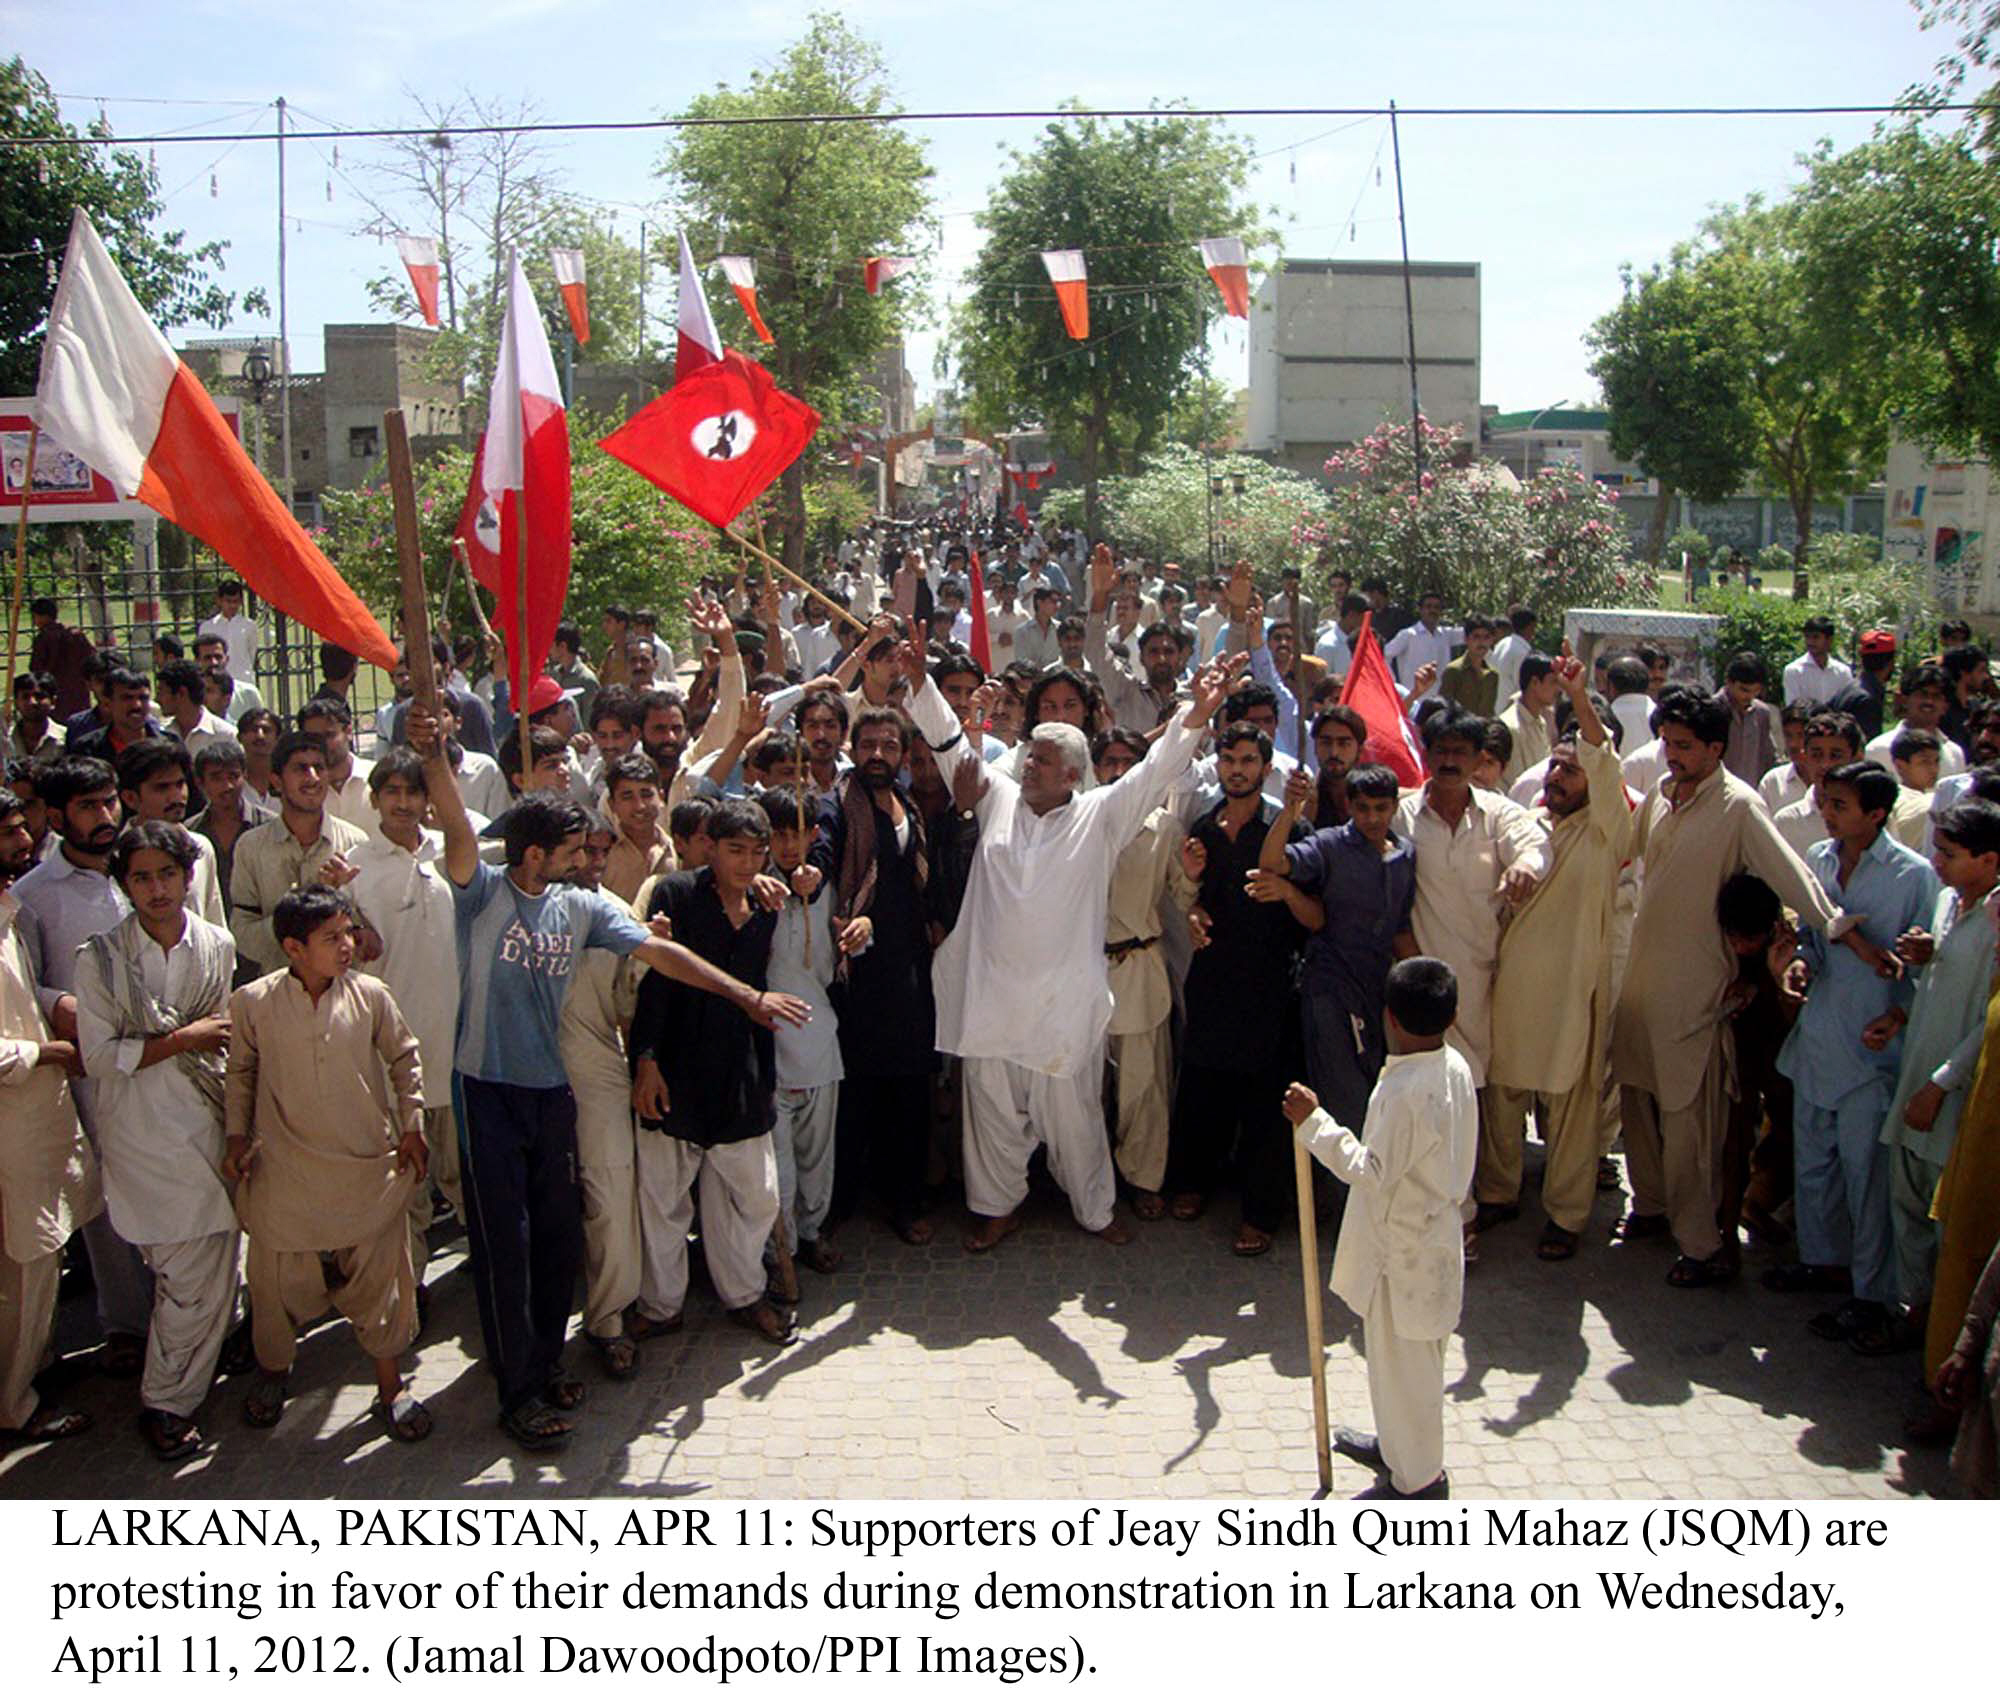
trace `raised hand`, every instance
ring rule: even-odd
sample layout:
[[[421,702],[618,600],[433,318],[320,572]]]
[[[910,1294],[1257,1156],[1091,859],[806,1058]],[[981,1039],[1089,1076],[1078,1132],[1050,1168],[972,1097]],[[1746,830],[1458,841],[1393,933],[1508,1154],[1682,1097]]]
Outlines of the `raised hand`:
[[[1227,695],[1231,683],[1248,662],[1248,653],[1240,653],[1210,663],[1197,673],[1190,688],[1193,709],[1190,718],[1190,725],[1198,727],[1205,724]]]
[[[821,870],[809,864],[802,864],[791,872],[790,878],[791,890],[802,899],[810,900],[820,887],[824,879]]]
[[[1101,611],[1107,604],[1116,580],[1116,566],[1109,546],[1100,542],[1092,551],[1090,562],[1091,607]]]
[[[975,758],[961,759],[954,769],[951,786],[954,805],[961,811],[974,811],[990,786],[982,761]]]
[[[1287,813],[1300,813],[1315,802],[1317,790],[1316,778],[1302,768],[1293,770],[1287,778],[1284,789],[1283,808]]]
[[[1233,620],[1241,620],[1247,616],[1254,591],[1254,581],[1248,561],[1239,560],[1233,567],[1224,589],[1224,604]]]
[[[1189,880],[1197,883],[1204,879],[1207,866],[1207,854],[1204,842],[1193,836],[1188,836],[1183,842],[1180,849],[1180,861],[1183,871]]]
[[[913,690],[921,690],[928,675],[927,659],[924,647],[916,640],[906,640],[899,644],[896,650],[896,658],[900,669],[909,682]]]
[[[768,701],[765,695],[752,692],[745,694],[739,705],[735,732],[736,739],[747,742],[764,730],[768,713]]]
[[[1551,660],[1551,668],[1559,683],[1580,710],[1587,697],[1589,676],[1588,668],[1572,656],[1562,655]]]
[[[729,629],[730,621],[726,608],[719,603],[695,594],[687,600],[686,609],[690,626],[696,633],[714,639]]]
[[[337,890],[358,878],[359,870],[341,854],[335,853],[322,866],[319,873],[320,883]]]

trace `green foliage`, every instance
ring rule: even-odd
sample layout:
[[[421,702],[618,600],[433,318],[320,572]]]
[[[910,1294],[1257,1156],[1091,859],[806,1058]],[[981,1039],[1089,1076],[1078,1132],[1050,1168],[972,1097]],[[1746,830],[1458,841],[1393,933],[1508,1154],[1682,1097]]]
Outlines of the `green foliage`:
[[[972,292],[953,326],[959,362],[972,394],[969,421],[994,431],[1032,420],[1046,427],[1081,461],[1086,529],[1099,532],[1099,483],[1117,451],[1141,452],[1161,437],[1169,413],[1187,410],[1191,386],[1203,372],[1205,336],[1222,306],[1195,248],[1200,238],[1240,234],[1253,246],[1263,237],[1246,194],[1250,153],[1245,141],[1211,120],[1167,114],[1119,123],[1081,115],[1049,124],[1032,152],[1014,152],[979,221],[987,237],[970,273]],[[1090,340],[1070,340],[1039,254],[1067,248],[1084,249],[1089,273]]]
[[[1754,559],[1754,573],[1763,577],[1769,585],[1775,586],[1792,575],[1796,563],[1790,549],[1776,542],[1760,548]]]
[[[573,411],[568,419],[572,453],[572,575],[565,609],[595,643],[600,612],[612,602],[653,605],[677,645],[685,641],[683,602],[703,572],[716,567],[712,531],[638,475],[599,450],[596,443],[618,420]],[[392,503],[385,480],[351,491],[329,490],[324,497],[325,527],[315,536],[329,558],[385,623],[401,592]],[[450,543],[471,473],[471,451],[454,447],[422,458],[415,467],[425,576],[433,601],[451,563]],[[463,580],[453,586],[453,599],[462,605]],[[461,632],[471,621],[462,615],[453,620]]]
[[[1439,591],[1458,610],[1497,613],[1518,602],[1532,605],[1548,622],[1573,606],[1657,605],[1658,585],[1649,572],[1632,562],[1615,492],[1585,478],[1571,465],[1551,465],[1522,487],[1486,460],[1458,463],[1458,430],[1423,421],[1426,467],[1418,484],[1409,425],[1385,423],[1363,441],[1326,461],[1336,489],[1321,539],[1324,566],[1343,569],[1356,580],[1381,574],[1406,604],[1428,589]]]
[[[722,252],[749,254],[756,262],[760,310],[776,339],[775,347],[760,348],[732,295],[721,289],[713,300],[725,341],[764,359],[782,389],[807,399],[826,417],[822,438],[837,439],[851,425],[880,423],[879,403],[864,382],[875,357],[912,320],[918,284],[898,279],[871,297],[862,284],[862,262],[866,256],[903,253],[933,244],[931,170],[925,145],[903,126],[885,123],[796,124],[695,127],[679,131],[664,154],[659,172],[676,202],[687,210],[689,242],[700,258]],[[708,119],[822,113],[897,113],[880,49],[832,13],[813,13],[801,38],[739,90],[723,86],[692,100],[680,115]],[[785,472],[779,506],[787,563],[799,567],[807,541],[804,462]]]
[[[1880,536],[1855,532],[1830,532],[1816,536],[1813,555],[1813,573],[1823,576],[1858,573],[1880,566],[1885,560]]]
[[[0,146],[0,251],[10,256],[0,264],[0,392],[31,393],[38,379],[43,327],[56,289],[52,271],[65,250],[74,210],[85,209],[140,302],[163,329],[195,322],[219,328],[228,323],[239,301],[210,278],[223,267],[226,243],[212,242],[190,248],[182,231],[155,228],[162,211],[157,172],[136,152],[91,145],[43,147]],[[17,57],[0,65],[0,137],[73,135],[45,78]],[[254,290],[241,301],[247,311],[263,310],[262,292]],[[93,124],[92,135],[110,133]]]
[[[1678,568],[1684,555],[1691,571],[1710,561],[1713,549],[1711,540],[1703,531],[1692,527],[1684,527],[1675,531],[1667,538],[1662,555],[1662,561]]]
[[[1896,629],[1901,652],[1934,651],[1940,612],[1919,568],[1880,561],[1858,569],[1826,570],[1814,567],[1807,601],[1794,601],[1787,592],[1750,590],[1739,584],[1715,585],[1697,595],[1695,609],[1723,619],[1714,647],[1721,660],[1743,649],[1759,653],[1775,676],[1803,650],[1802,626],[1807,616],[1824,615],[1835,620],[1835,651],[1853,663],[1861,630],[1876,626]],[[1788,582],[1792,554],[1779,547],[1786,578]]]

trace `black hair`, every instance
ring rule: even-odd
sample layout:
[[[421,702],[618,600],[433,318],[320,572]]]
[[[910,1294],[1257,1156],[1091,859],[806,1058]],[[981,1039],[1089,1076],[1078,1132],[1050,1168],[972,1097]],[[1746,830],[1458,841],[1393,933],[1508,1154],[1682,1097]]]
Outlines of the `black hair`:
[[[1781,725],[1786,726],[1795,724],[1803,728],[1815,714],[1815,706],[1802,700],[1785,704],[1780,713]]]
[[[1093,765],[1102,759],[1113,746],[1121,746],[1133,753],[1136,759],[1142,759],[1148,754],[1149,744],[1144,736],[1126,728],[1114,727],[1097,735],[1091,742],[1090,753]]]
[[[1059,642],[1064,638],[1081,639],[1087,635],[1087,624],[1083,617],[1072,614],[1062,618],[1056,625],[1056,634]]]
[[[1509,608],[1506,619],[1514,632],[1524,636],[1538,624],[1538,615],[1532,607],[1524,604],[1516,604]]]
[[[240,741],[246,725],[259,725],[267,721],[274,727],[279,726],[279,720],[275,712],[268,707],[258,706],[246,710],[236,719],[235,724]]]
[[[1761,656],[1754,651],[1738,651],[1728,662],[1724,677],[1725,681],[1763,686],[1768,685],[1769,677],[1768,667]]]
[[[1890,748],[1892,760],[1899,762],[1928,751],[1941,753],[1943,740],[1936,730],[1904,726],[1896,732]]]
[[[801,831],[809,824],[803,819],[795,793],[789,788],[773,788],[760,792],[755,802],[764,813],[773,831]]]
[[[1901,789],[1895,775],[1872,762],[1858,759],[1828,770],[1822,778],[1822,786],[1836,784],[1851,788],[1864,812],[1882,813],[1885,817],[1894,810]]]
[[[193,777],[193,762],[185,747],[177,741],[160,735],[136,741],[120,752],[114,765],[119,793],[136,792],[148,780],[165,768],[176,768],[191,788]]]
[[[1514,734],[1506,723],[1497,718],[1483,719],[1484,728],[1482,750],[1505,766],[1512,758],[1514,749]]]
[[[312,752],[324,765],[329,755],[324,736],[295,730],[280,735],[271,755],[271,766],[274,776],[281,776],[292,758],[303,752]]]
[[[357,670],[358,662],[356,655],[336,643],[322,641],[319,652],[319,660],[322,677],[328,681],[338,681],[353,676]]]
[[[749,838],[768,843],[771,832],[771,823],[765,811],[757,803],[742,799],[727,799],[718,804],[708,820],[706,832],[715,843],[735,838]]]
[[[1519,687],[1524,688],[1532,682],[1540,680],[1553,672],[1553,661],[1542,653],[1530,653],[1522,658],[1518,668],[1517,679]]]
[[[15,698],[40,693],[52,694],[57,690],[53,676],[49,672],[24,670],[16,676],[13,686]]]
[[[873,727],[890,726],[897,734],[901,748],[907,752],[913,733],[913,726],[907,717],[890,707],[866,706],[854,717],[852,739],[857,745],[863,730]]]
[[[649,756],[635,751],[624,755],[614,761],[604,772],[604,788],[607,800],[620,782],[635,782],[656,787],[660,787],[660,774],[657,766]]]
[[[1769,936],[1783,916],[1782,902],[1772,888],[1758,876],[1747,871],[1740,871],[1726,878],[1718,892],[1715,911],[1724,934],[1746,938]]]
[[[65,756],[38,771],[35,778],[38,796],[59,815],[73,799],[106,790],[117,791],[116,773],[111,764],[101,759],[79,756]]]
[[[1455,1022],[1458,1005],[1458,984],[1449,964],[1432,957],[1418,956],[1398,961],[1389,971],[1384,990],[1384,1004],[1405,1031],[1420,1038],[1443,1035]]]
[[[566,645],[573,653],[580,652],[583,643],[580,627],[574,622],[566,619],[558,622],[552,634],[552,640]]]
[[[1077,691],[1083,701],[1085,720],[1081,726],[1087,740],[1097,732],[1103,712],[1102,694],[1095,679],[1081,672],[1059,667],[1042,673],[1030,688],[1026,703],[1026,725],[1029,730],[1041,724],[1040,705],[1048,691],[1057,684],[1067,684]],[[855,727],[857,735],[860,725],[858,720]]]
[[[103,648],[94,648],[82,661],[80,669],[85,680],[102,682],[110,670],[117,666],[120,661],[114,652]]]
[[[1951,685],[1943,668],[1935,662],[1923,661],[1907,665],[1902,673],[1899,691],[1905,695],[1924,690],[1934,689],[1949,694]]]
[[[115,661],[105,670],[104,685],[107,695],[122,691],[150,690],[150,683],[145,675]]]
[[[18,794],[14,792],[11,785],[0,785],[0,826],[8,825],[18,816],[25,813],[26,801]],[[15,779],[10,768],[9,775],[9,782]]]
[[[41,615],[53,618],[57,616],[58,610],[56,600],[46,596],[37,596],[29,602],[30,615]]]
[[[344,729],[351,728],[353,723],[353,712],[345,701],[329,695],[314,695],[298,712],[296,721],[302,727],[307,720],[314,717],[323,717],[331,720]]]
[[[424,759],[407,745],[396,745],[386,749],[376,760],[368,778],[368,787],[371,795],[379,795],[390,779],[401,779],[424,793],[428,792]]]
[[[1145,627],[1138,636],[1138,649],[1142,654],[1147,644],[1156,639],[1164,638],[1173,641],[1178,649],[1182,639],[1182,631],[1161,619]]]
[[[1461,627],[1463,635],[1468,636],[1474,633],[1485,633],[1490,634],[1495,630],[1491,620],[1482,614],[1470,613],[1462,619]]]
[[[1448,739],[1461,741],[1477,752],[1486,746],[1484,719],[1445,701],[1444,708],[1431,714],[1421,730],[1426,753],[1433,751],[1442,742]]]
[[[1356,709],[1342,704],[1333,704],[1321,708],[1312,719],[1310,732],[1316,735],[1324,726],[1333,725],[1344,727],[1360,746],[1365,746],[1368,736],[1367,722]]]
[[[1962,798],[1947,807],[1933,819],[1933,836],[1949,839],[1974,856],[1990,853],[2000,854],[2000,806],[1984,798]]]
[[[530,731],[534,768],[552,757],[560,757],[566,754],[568,743],[560,731],[541,725],[534,725]],[[522,781],[520,735],[515,733],[507,736],[499,749],[498,761],[504,776],[511,781]]]
[[[1807,617],[1800,626],[1802,635],[1822,634],[1830,638],[1836,634],[1836,626],[1832,619],[1824,615],[1813,615]]]
[[[1277,695],[1275,690],[1260,683],[1252,682],[1239,687],[1224,699],[1221,714],[1224,723],[1242,722],[1252,709],[1269,708],[1275,713],[1277,709]]]
[[[629,624],[632,619],[631,611],[625,605],[614,603],[606,606],[601,614],[604,617],[622,624]]]
[[[1400,795],[1400,784],[1394,772],[1385,766],[1378,764],[1359,764],[1348,772],[1345,778],[1347,792],[1350,799],[1361,797],[1394,800]]]
[[[941,688],[945,680],[955,675],[970,674],[975,680],[975,685],[983,685],[986,679],[986,672],[972,656],[961,652],[952,652],[938,661],[932,668],[931,677]]]
[[[672,806],[668,820],[670,834],[677,838],[689,838],[704,831],[715,808],[716,801],[704,796],[697,796],[679,801]]]
[[[1702,743],[1727,747],[1733,713],[1727,703],[1710,695],[1683,689],[1663,693],[1651,715],[1651,723],[1656,736],[1665,726],[1677,726],[1685,729]]]
[[[210,769],[220,768],[247,769],[247,756],[238,739],[218,736],[194,754],[193,769],[197,781]]]
[[[1247,742],[1252,743],[1266,767],[1270,764],[1273,754],[1271,738],[1265,731],[1239,719],[1222,729],[1217,737],[1218,752]]]
[[[1976,799],[2000,805],[2000,769],[1984,766],[1976,766],[1966,773],[1967,786],[1958,802]]]
[[[207,675],[197,664],[188,659],[176,657],[160,665],[155,673],[155,682],[161,692],[170,690],[192,696],[199,705],[203,697]]]
[[[1939,624],[1939,637],[1941,641],[1955,638],[1963,642],[1970,642],[1972,632],[1969,623],[1960,619],[1948,619]]]
[[[500,827],[506,865],[516,867],[525,861],[526,850],[537,847],[549,853],[559,849],[570,836],[588,831],[589,818],[580,806],[560,796],[536,791],[520,798],[501,816]]]
[[[622,684],[611,684],[601,689],[593,701],[587,727],[593,730],[599,722],[609,718],[636,733],[643,725],[644,708],[638,696]]]
[[[322,884],[311,885],[288,892],[279,899],[272,916],[273,936],[280,945],[289,939],[307,944],[315,931],[327,922],[340,915],[354,916],[354,907],[346,892]]]
[[[1370,576],[1362,580],[1359,585],[1360,591],[1365,595],[1379,593],[1386,597],[1390,594],[1389,582],[1381,576]]]
[[[107,866],[109,876],[122,886],[134,856],[141,850],[155,850],[163,853],[179,866],[184,876],[190,876],[200,853],[192,836],[181,826],[161,821],[129,823],[121,832],[113,846]]]
[[[211,630],[197,631],[193,643],[194,650],[198,653],[204,646],[210,645],[221,646],[226,653],[228,649],[227,637],[219,632]]]
[[[783,731],[773,731],[768,733],[748,759],[750,767],[760,771],[766,771],[788,760],[796,761],[798,754],[798,742],[795,736]]]
[[[221,693],[225,701],[233,697],[236,687],[235,678],[229,670],[223,668],[212,671],[203,672],[204,699],[206,688],[213,686]]]
[[[184,658],[185,648],[179,636],[170,631],[162,630],[155,633],[153,643],[159,654],[169,661],[176,661]],[[166,666],[162,664],[156,672],[156,678]]]
[[[1953,689],[1965,677],[1975,672],[1979,667],[1987,662],[1987,654],[1978,647],[1969,644],[1949,649],[1943,653],[1940,666]]]
[[[835,714],[844,737],[850,723],[850,712],[845,695],[835,688],[818,688],[807,694],[796,707],[795,720],[802,726],[808,712],[816,708],[824,708]]]
[[[1615,698],[1644,693],[1650,688],[1650,672],[1644,662],[1634,655],[1626,654],[1612,660],[1606,670],[1606,681]]]
[[[1826,710],[1815,712],[1808,721],[1806,731],[1808,739],[1823,736],[1830,736],[1842,739],[1857,757],[1863,749],[1865,738],[1859,724],[1853,716],[1845,712]]]
[[[216,583],[215,592],[217,597],[245,597],[245,586],[241,579],[234,577],[226,577]]]

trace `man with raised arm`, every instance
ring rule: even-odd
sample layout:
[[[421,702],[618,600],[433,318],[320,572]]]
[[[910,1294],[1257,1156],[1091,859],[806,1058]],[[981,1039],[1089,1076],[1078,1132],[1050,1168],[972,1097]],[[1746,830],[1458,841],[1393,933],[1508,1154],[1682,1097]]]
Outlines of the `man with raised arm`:
[[[1169,721],[1148,756],[1114,785],[1079,792],[1089,765],[1089,745],[1075,726],[1044,722],[1032,731],[1018,783],[996,768],[976,806],[979,838],[959,919],[934,960],[938,1049],[964,1057],[964,1159],[968,1206],[980,1222],[965,1240],[969,1251],[991,1250],[1016,1227],[1034,1145],[1046,1146],[1050,1171],[1069,1196],[1078,1225],[1116,1245],[1131,1237],[1114,1216],[1115,1182],[1104,1129],[1100,1091],[1103,1041],[1113,1010],[1102,943],[1110,872],[1118,855],[1185,769],[1242,658],[1204,669],[1192,686],[1192,700]],[[914,692],[908,709],[947,783],[976,752],[927,671],[922,647],[906,642],[898,656]]]

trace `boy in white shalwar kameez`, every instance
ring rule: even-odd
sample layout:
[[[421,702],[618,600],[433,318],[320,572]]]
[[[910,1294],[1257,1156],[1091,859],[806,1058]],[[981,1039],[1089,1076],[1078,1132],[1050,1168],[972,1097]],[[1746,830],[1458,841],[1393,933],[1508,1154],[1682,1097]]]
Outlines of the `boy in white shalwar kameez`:
[[[1324,1113],[1310,1088],[1294,1083],[1283,1103],[1300,1143],[1357,1192],[1342,1221],[1332,1267],[1331,1289],[1363,1319],[1368,1381],[1377,1432],[1334,1431],[1335,1450],[1386,1471],[1385,1496],[1436,1500],[1450,1495],[1443,1463],[1443,1373],[1446,1342],[1458,1323],[1462,1302],[1464,1264],[1459,1205],[1470,1181],[1477,1150],[1477,1094],[1466,1058],[1444,1042],[1457,1011],[1457,984],[1448,964],[1421,956],[1393,966],[1385,987],[1386,1058],[1359,1137]]]

